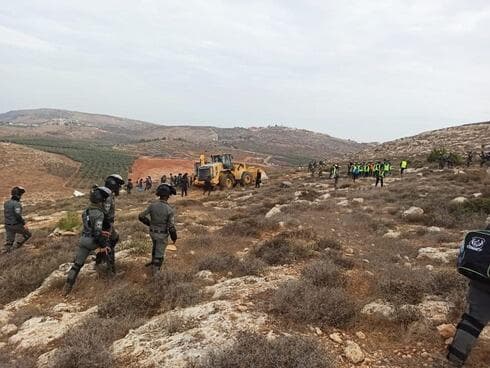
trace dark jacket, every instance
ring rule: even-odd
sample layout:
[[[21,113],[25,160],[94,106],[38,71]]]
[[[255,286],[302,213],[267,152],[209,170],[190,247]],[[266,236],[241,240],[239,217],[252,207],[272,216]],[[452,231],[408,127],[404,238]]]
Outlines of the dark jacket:
[[[22,206],[19,199],[14,197],[4,203],[4,221],[5,225],[9,226],[18,225],[25,225],[25,221],[22,215]]]
[[[152,203],[142,212],[138,216],[141,222],[146,222],[142,219],[149,219],[150,231],[168,232],[172,229],[175,229],[175,211],[165,200],[159,200]]]

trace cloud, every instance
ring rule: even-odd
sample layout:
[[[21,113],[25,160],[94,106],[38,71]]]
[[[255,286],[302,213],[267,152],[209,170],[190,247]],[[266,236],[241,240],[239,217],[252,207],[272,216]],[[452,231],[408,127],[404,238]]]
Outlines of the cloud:
[[[0,25],[0,45],[12,47],[17,48],[28,49],[42,51],[51,51],[55,49],[50,43],[28,34],[12,29]]]
[[[487,67],[490,49],[482,46],[490,43],[490,5],[487,1],[429,0],[331,1],[325,0],[283,1],[261,0],[164,2],[155,0],[138,1],[120,0],[72,2],[18,0],[4,4],[0,12],[0,77],[5,81],[9,72],[15,75],[15,89],[0,91],[0,110],[29,107],[28,100],[41,105],[98,111],[160,122],[221,122],[228,125],[256,125],[282,122],[335,135],[363,140],[382,140],[416,132],[423,127],[434,128],[453,123],[486,120],[490,114],[490,89],[490,72]],[[46,83],[50,93],[34,94],[40,83]]]

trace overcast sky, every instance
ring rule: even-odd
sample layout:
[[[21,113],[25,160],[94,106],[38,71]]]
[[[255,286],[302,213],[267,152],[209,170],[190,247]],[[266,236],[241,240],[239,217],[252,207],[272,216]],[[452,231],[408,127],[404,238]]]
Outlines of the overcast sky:
[[[0,11],[0,111],[28,108],[49,107],[110,114],[162,123],[212,124],[225,127],[279,124],[323,132],[335,136],[363,141],[382,141],[436,128],[463,123],[490,120],[490,0],[385,0],[369,1],[251,0],[193,1],[133,0],[2,1]]]

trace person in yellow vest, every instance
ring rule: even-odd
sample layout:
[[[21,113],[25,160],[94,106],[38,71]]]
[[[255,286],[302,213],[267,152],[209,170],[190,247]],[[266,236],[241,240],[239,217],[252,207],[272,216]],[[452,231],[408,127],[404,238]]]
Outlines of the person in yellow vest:
[[[408,167],[408,161],[406,160],[402,160],[400,163],[400,174],[402,177],[404,172]]]

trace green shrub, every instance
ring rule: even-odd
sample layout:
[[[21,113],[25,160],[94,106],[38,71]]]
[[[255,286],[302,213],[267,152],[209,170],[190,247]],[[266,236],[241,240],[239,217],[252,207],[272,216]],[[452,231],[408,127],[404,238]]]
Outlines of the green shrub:
[[[81,216],[75,212],[67,212],[59,221],[57,225],[57,227],[61,230],[67,231],[71,231],[76,229],[80,227],[82,223],[81,220]]]

